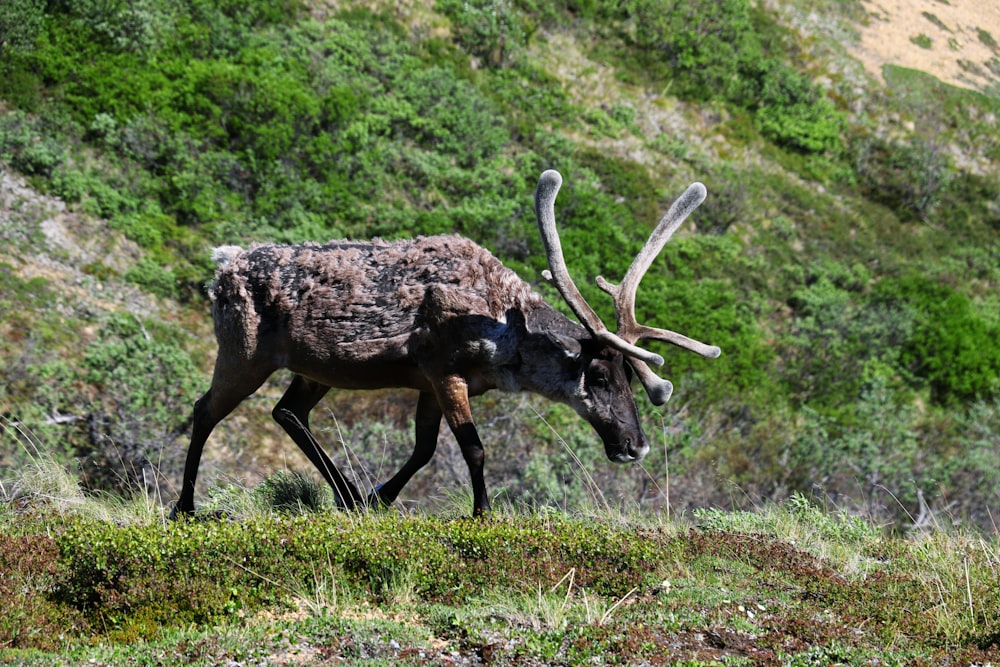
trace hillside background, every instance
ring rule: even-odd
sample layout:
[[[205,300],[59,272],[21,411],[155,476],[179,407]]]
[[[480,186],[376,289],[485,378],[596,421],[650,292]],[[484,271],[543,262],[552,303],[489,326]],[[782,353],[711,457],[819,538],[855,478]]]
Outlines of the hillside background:
[[[89,489],[152,493],[168,505],[177,495],[191,404],[208,385],[215,348],[204,285],[210,278],[209,248],[219,244],[461,232],[486,246],[558,304],[539,276],[544,265],[531,208],[534,183],[543,169],[556,168],[566,178],[557,211],[571,270],[590,301],[607,317],[611,308],[591,277],[619,278],[671,200],[695,179],[710,193],[638,289],[640,318],[722,347],[715,361],[664,348],[675,395],[663,410],[638,401],[654,449],[641,467],[612,467],[589,427],[568,410],[529,396],[487,395],[473,406],[487,450],[490,491],[516,503],[567,505],[601,493],[608,502],[676,512],[711,506],[744,508],[797,493],[899,528],[934,519],[994,529],[1000,496],[1000,19],[971,0],[866,3],[852,0],[665,0],[328,2],[199,0],[7,0],[0,8],[0,479],[7,483],[40,454],[76,467]],[[329,451],[369,486],[390,474],[409,455],[414,394],[397,391],[333,394],[316,409],[314,427]],[[205,453],[198,497],[203,502],[230,481],[251,484],[280,467],[308,471],[308,464],[269,417],[289,378],[278,376],[216,430]],[[401,502],[427,507],[465,490],[466,466],[448,434],[433,463],[410,483]]]

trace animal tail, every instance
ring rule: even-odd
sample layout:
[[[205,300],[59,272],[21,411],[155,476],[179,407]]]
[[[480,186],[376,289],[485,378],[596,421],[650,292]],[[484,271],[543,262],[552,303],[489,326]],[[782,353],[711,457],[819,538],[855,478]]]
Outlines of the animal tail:
[[[214,247],[211,254],[211,259],[219,268],[223,268],[233,261],[243,251],[242,247],[230,245]]]

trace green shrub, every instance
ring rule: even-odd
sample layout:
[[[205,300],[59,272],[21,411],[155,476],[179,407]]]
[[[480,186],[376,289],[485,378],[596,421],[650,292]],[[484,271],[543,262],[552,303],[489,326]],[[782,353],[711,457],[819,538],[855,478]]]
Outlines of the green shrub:
[[[680,2],[665,0],[637,0],[627,5],[628,13],[635,26],[635,43],[640,50],[639,57],[655,77],[671,81],[672,89],[682,96],[703,100],[719,100],[753,112],[755,125],[765,137],[784,147],[807,153],[833,152],[839,149],[845,118],[810,80],[783,62],[788,55],[787,40],[771,18],[744,0],[724,2]]]
[[[138,263],[127,270],[124,276],[125,279],[134,283],[152,294],[166,298],[176,298],[178,291],[178,282],[176,277],[169,267],[165,267],[161,261],[157,261],[149,256],[143,256]]]
[[[636,44],[648,54],[649,63],[661,77],[674,80],[681,93],[701,99],[741,99],[747,96],[745,70],[763,55],[760,39],[751,19],[751,4],[745,0],[681,2],[673,0],[637,0],[628,6],[636,27]],[[670,76],[670,72],[677,72],[682,76]]]
[[[13,52],[28,51],[33,47],[43,23],[45,2],[41,0],[9,0],[0,7],[0,62]]]
[[[919,275],[913,275],[894,280],[881,281],[876,295],[882,302],[904,308],[913,319],[913,330],[902,344],[900,361],[910,373],[927,381],[934,399],[942,403],[965,402],[995,397],[1000,390],[1000,328],[995,319],[983,316],[968,297],[948,286]]]
[[[936,206],[950,178],[951,169],[949,161],[942,147],[931,141],[921,138],[902,144],[871,136],[865,135],[854,140],[851,149],[860,186],[865,195],[892,208],[905,219],[926,219]]]
[[[456,77],[454,71],[433,67],[418,70],[397,80],[393,90],[412,106],[401,120],[405,123],[406,133],[425,149],[452,156],[460,168],[472,168],[481,161],[491,159],[510,140],[502,125],[500,112],[474,86]]]
[[[0,159],[8,162],[17,170],[29,176],[49,177],[66,161],[67,151],[58,139],[50,135],[42,121],[33,118],[22,112],[17,111],[4,115],[0,121]]]
[[[520,517],[486,522],[388,514],[359,516],[333,513],[281,519],[259,518],[242,523],[181,521],[166,525],[121,525],[72,518],[54,539],[59,555],[47,578],[51,604],[71,613],[69,618],[87,619],[81,629],[122,643],[155,637],[166,628],[213,624],[238,612],[249,616],[266,606],[274,608],[314,594],[320,582],[332,577],[337,584],[387,600],[403,585],[424,601],[459,602],[483,595],[483,590],[534,591],[538,582],[557,582],[573,569],[576,584],[601,596],[621,597],[637,586],[654,583],[660,568],[648,565],[663,560],[673,543],[662,532],[640,528],[626,530],[599,522],[550,517]]]
[[[704,178],[709,189],[708,197],[692,216],[700,233],[723,235],[734,225],[746,221],[748,217],[749,186],[745,168],[741,166],[722,164]]]
[[[754,121],[763,135],[778,144],[795,150],[810,153],[836,152],[840,147],[842,131],[845,125],[845,118],[834,106],[806,77],[781,64],[772,61],[762,64],[761,88],[756,97]]]
[[[789,349],[784,355],[785,377],[797,403],[808,404],[814,409],[834,412],[856,401],[870,367],[894,368],[900,378],[911,377],[899,360],[899,349],[912,334],[914,325],[911,313],[899,304],[871,298],[868,294],[870,275],[864,267],[847,267],[830,263],[808,267],[805,285],[794,290],[788,301],[794,315],[790,328]]]
[[[316,511],[328,505],[327,488],[299,472],[286,472],[282,471],[268,477],[254,489],[254,495],[262,499],[267,506],[278,512],[294,514],[300,514],[309,511]]]
[[[80,614],[68,610],[51,599],[57,585],[59,570],[59,556],[56,541],[50,537],[38,535],[10,535],[0,533],[0,594],[6,601],[4,612],[0,617],[0,646],[17,649],[34,648],[55,651],[62,647],[68,636],[86,631],[87,627]]]
[[[123,526],[79,519],[72,522],[57,539],[64,570],[52,595],[56,602],[87,617],[91,624],[103,634],[123,643],[156,637],[164,627],[217,622],[241,609],[256,610],[264,603],[273,603],[280,594],[250,572],[264,558],[274,558],[280,550],[266,541],[265,527],[251,526],[244,530],[221,524],[174,523],[166,531],[161,525]]]
[[[998,44],[996,40],[989,31],[977,27],[977,35],[980,42],[990,48],[994,50],[998,48]]]
[[[451,19],[456,39],[464,50],[477,58],[488,67],[506,68],[515,64],[526,41],[526,31],[522,17],[511,0],[438,0],[435,7]]]
[[[113,315],[104,321],[95,340],[83,349],[80,365],[73,368],[62,361],[48,361],[35,367],[34,373],[47,380],[37,402],[52,413],[77,415],[73,428],[60,431],[59,437],[73,443],[81,463],[86,483],[90,488],[132,492],[157,486],[158,474],[169,475],[180,470],[182,452],[170,448],[177,430],[184,424],[204,379],[188,353],[181,348],[177,332],[151,321],[143,321],[130,314]]]

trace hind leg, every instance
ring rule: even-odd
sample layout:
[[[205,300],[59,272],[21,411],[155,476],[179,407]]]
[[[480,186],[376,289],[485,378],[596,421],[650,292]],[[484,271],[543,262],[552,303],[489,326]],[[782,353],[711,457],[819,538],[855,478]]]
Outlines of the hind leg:
[[[309,412],[328,391],[330,387],[307,379],[300,375],[295,375],[290,386],[272,412],[273,418],[277,421],[320,472],[329,485],[333,488],[338,506],[347,509],[354,509],[364,501],[356,488],[335,465],[321,447],[309,429]]]
[[[248,396],[254,393],[263,383],[274,369],[257,369],[240,367],[227,369],[225,362],[220,356],[216,363],[211,388],[196,401],[193,412],[191,441],[187,453],[180,496],[171,513],[171,518],[194,512],[194,490],[201,458],[205,443],[215,426],[230,413]]]

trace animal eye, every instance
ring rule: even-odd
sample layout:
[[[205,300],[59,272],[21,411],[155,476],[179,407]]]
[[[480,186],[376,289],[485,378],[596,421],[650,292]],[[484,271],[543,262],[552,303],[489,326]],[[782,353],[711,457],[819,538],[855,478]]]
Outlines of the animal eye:
[[[593,372],[590,377],[590,384],[596,388],[605,389],[609,387],[609,377],[604,369],[599,368]]]

